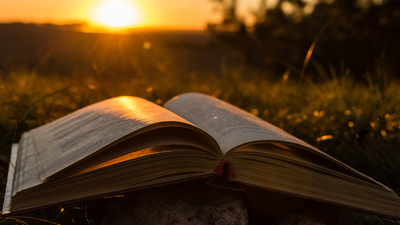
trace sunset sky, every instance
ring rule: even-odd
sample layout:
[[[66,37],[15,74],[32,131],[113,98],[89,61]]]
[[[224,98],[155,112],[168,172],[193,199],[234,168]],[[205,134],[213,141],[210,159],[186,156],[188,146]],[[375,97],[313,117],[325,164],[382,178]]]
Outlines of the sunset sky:
[[[203,30],[206,26],[207,22],[219,22],[219,14],[213,10],[214,6],[211,0],[192,0],[188,1],[178,0],[86,0],[10,0],[0,0],[0,23],[8,22],[61,23],[85,22],[94,26],[105,26],[136,27],[178,29]],[[239,13],[244,16],[249,14],[259,4],[259,0],[243,0],[239,2]],[[115,11],[120,12],[115,15]]]

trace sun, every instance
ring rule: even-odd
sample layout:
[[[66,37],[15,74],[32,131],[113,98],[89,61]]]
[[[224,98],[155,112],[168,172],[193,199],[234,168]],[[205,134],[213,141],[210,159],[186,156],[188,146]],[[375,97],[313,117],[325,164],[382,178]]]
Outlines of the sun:
[[[125,28],[133,26],[139,24],[139,17],[138,13],[133,4],[125,0],[106,0],[99,5],[95,10],[94,15],[94,21],[104,26],[111,28]]]

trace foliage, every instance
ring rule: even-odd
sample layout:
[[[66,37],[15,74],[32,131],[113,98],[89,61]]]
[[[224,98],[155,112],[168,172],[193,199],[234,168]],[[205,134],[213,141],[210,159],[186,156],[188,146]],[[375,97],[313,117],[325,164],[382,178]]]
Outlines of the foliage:
[[[287,75],[279,82],[266,80],[254,73],[246,79],[240,70],[222,67],[223,75],[219,77],[202,75],[198,76],[183,76],[177,73],[168,73],[162,78],[132,79],[116,84],[87,79],[77,82],[70,78],[53,78],[25,72],[8,74],[7,81],[2,80],[0,129],[2,135],[1,154],[8,155],[11,142],[16,142],[22,132],[51,121],[86,105],[109,97],[121,95],[131,95],[140,96],[160,104],[178,94],[189,91],[197,91],[213,95],[228,101],[261,117],[320,148],[365,173],[379,180],[399,192],[400,160],[399,144],[400,136],[400,111],[398,103],[400,95],[397,83],[391,83],[383,90],[378,90],[373,86],[359,84],[347,77],[338,78],[332,67],[332,79],[323,83],[310,85],[303,81],[293,80]]]
[[[398,49],[400,48],[398,40],[400,28],[400,2],[396,0],[375,1],[347,0],[324,0],[312,1],[278,0],[274,6],[266,7],[270,1],[260,0],[260,6],[255,11],[255,22],[247,25],[247,29],[243,28],[244,24],[237,23],[226,25],[224,20],[219,25],[209,26],[209,30],[219,39],[221,44],[248,63],[258,67],[267,68],[283,73],[287,68],[288,64],[300,68],[314,39],[320,31],[324,30],[313,53],[312,64],[317,64],[326,67],[330,64],[336,64],[343,63],[351,69],[351,75],[358,80],[365,80],[365,71],[369,70],[375,59],[384,55],[393,75],[400,71],[396,61],[400,57]],[[306,74],[314,80],[322,79],[312,66]],[[236,29],[222,29],[225,28],[236,24]],[[240,15],[230,16],[237,19]]]

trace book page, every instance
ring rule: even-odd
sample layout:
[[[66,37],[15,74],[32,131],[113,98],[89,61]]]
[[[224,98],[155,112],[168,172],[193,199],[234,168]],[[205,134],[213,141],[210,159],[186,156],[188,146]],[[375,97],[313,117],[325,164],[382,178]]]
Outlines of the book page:
[[[118,97],[99,102],[81,109],[41,127],[35,129],[30,132],[36,147],[35,149],[38,163],[38,168],[44,173],[42,177],[46,178],[98,151],[110,145],[125,139],[130,135],[143,131],[152,125],[158,124],[166,126],[172,122],[185,123],[188,127],[190,123],[164,108],[146,100],[135,97]]]
[[[30,132],[25,132],[22,136],[20,143],[18,144],[17,157],[16,155],[15,169],[14,167],[15,172],[13,180],[12,189],[12,195],[21,190],[25,187],[33,185],[40,183],[40,175],[37,169],[37,165],[36,160],[35,153]]]
[[[20,191],[27,188],[34,186],[40,183],[42,177],[43,179],[44,174],[40,167],[41,164],[37,161],[38,159],[37,152],[35,149],[36,147],[30,132],[25,132],[22,137],[19,146],[20,157],[18,165],[16,170],[17,178],[15,182],[13,187],[14,191]]]
[[[330,174],[337,177],[341,177],[348,180],[358,180],[358,182],[366,182],[375,186],[383,187],[382,185],[371,178],[361,175],[350,170],[338,163],[321,156],[305,150],[289,146],[278,144],[263,144],[259,144],[247,145],[237,148],[233,151],[229,152],[227,157],[233,164],[237,157],[238,158],[248,158],[246,159],[261,157],[273,158],[281,160],[286,161],[293,164],[297,164],[315,171],[326,174]]]
[[[139,155],[144,156],[146,151],[141,151],[144,149],[161,147],[177,150],[183,148],[190,149],[194,152],[204,152],[210,158],[221,159],[222,154],[215,151],[217,146],[210,145],[210,139],[195,130],[186,129],[177,127],[175,128],[167,127],[169,128],[162,128],[149,131],[130,138],[127,140],[112,146],[105,151],[83,160],[79,163],[49,177],[46,181],[50,181],[62,178],[64,178],[82,171],[86,171],[90,168],[99,168],[104,167],[109,164],[108,162],[118,163],[122,159],[126,159],[133,155]],[[159,159],[157,159],[151,164],[156,165]]]
[[[19,150],[19,145],[17,144],[13,144],[12,147],[10,159],[8,174],[7,179],[6,188],[4,196],[3,206],[2,211],[2,215],[9,214],[11,210],[11,198],[14,193],[14,188],[13,188],[16,175],[15,172],[17,161],[18,154]]]
[[[164,107],[170,110],[191,122],[207,132],[216,139],[224,153],[236,147],[253,142],[280,142],[289,143],[300,146],[305,146],[319,152],[319,150],[267,122],[249,113],[230,104],[213,97],[197,93],[188,93],[176,97],[167,102]]]
[[[187,93],[176,97],[167,102],[164,107],[174,112],[207,132],[214,137],[220,146],[223,153],[225,154],[230,150],[248,144],[264,143],[268,142],[297,147],[318,155],[342,167],[356,175],[379,185],[388,190],[389,188],[332,157],[320,150],[297,138],[277,127],[251,114],[228,103],[213,97],[197,93]]]

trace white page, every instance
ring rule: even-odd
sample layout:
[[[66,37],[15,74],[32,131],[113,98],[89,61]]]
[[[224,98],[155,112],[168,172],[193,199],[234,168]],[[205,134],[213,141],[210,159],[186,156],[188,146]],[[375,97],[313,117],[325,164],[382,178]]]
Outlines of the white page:
[[[34,186],[40,183],[44,175],[43,170],[41,170],[41,163],[36,160],[38,160],[36,148],[35,143],[34,143],[29,131],[29,133],[23,135],[22,143],[20,151],[24,152],[23,157],[24,164],[19,168],[21,176],[18,191]]]
[[[19,146],[18,144],[13,144],[10,159],[8,175],[7,180],[6,189],[3,203],[2,214],[6,214],[10,213],[11,202],[11,198],[14,193],[14,188],[13,188],[15,176],[15,172],[17,159]]]
[[[207,132],[216,139],[224,153],[234,148],[247,143],[262,141],[262,142],[269,141],[291,143],[297,145],[305,146],[319,152],[319,150],[299,139],[263,120],[247,112],[221,100],[203,94],[195,93],[188,93],[176,97],[167,102],[164,107],[174,112]]]
[[[43,169],[45,178],[54,174],[84,158],[132,133],[150,125],[163,122],[180,122],[189,124],[187,121],[174,114],[162,107],[143,99],[135,97],[120,97],[110,99],[91,105],[31,131],[31,133],[37,148],[38,161]]]
[[[223,153],[225,154],[230,150],[242,145],[260,142],[282,143],[288,145],[292,145],[317,154],[339,165],[353,173],[359,177],[368,181],[376,184],[388,190],[389,188],[334,158],[318,149],[265,121],[237,107],[216,98],[206,95],[198,93],[187,93],[176,97],[167,102],[164,107],[179,115],[207,132],[214,137],[220,146]]]

